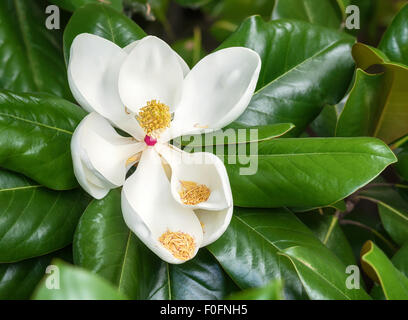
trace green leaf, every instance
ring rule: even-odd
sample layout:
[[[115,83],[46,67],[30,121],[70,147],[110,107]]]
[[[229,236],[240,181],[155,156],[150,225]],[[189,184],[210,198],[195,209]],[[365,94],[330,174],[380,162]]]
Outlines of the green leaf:
[[[232,188],[235,205],[245,207],[309,207],[313,208],[327,206],[345,198],[375,178],[389,165],[397,161],[392,151],[381,140],[370,138],[334,138],[290,139],[286,138],[261,142],[257,144],[249,144],[245,154],[238,151],[239,155],[222,156],[228,172]]]
[[[305,0],[301,1],[297,0],[277,0],[272,14],[272,19],[274,20],[287,18],[288,19],[293,19],[300,20],[323,26],[340,29],[343,18],[343,14],[337,0],[328,0],[324,1],[318,0]]]
[[[408,146],[403,146],[402,148],[395,150],[398,157],[398,163],[395,164],[395,166],[399,175],[405,180],[408,181]]]
[[[113,286],[103,279],[98,276],[78,267],[70,265],[60,260],[53,260],[52,265],[56,266],[58,271],[54,271],[49,275],[44,278],[37,288],[33,296],[33,299],[38,300],[124,300],[127,298],[120,293]],[[50,277],[50,281],[59,275],[59,289],[47,288],[47,277]]]
[[[400,11],[384,34],[379,46],[379,49],[385,53],[391,61],[402,63],[408,66],[408,36],[407,32],[408,28],[408,7],[406,4]]]
[[[387,257],[373,242],[369,241],[362,247],[361,258],[362,268],[371,279],[376,282],[381,284],[384,293],[387,299],[394,300],[408,300],[408,278],[403,275],[399,270],[395,268],[391,261]]]
[[[407,278],[408,276],[408,243],[407,241],[400,249],[392,258],[392,262],[396,268],[400,270]]]
[[[12,300],[29,299],[38,282],[41,280],[45,273],[46,268],[49,264],[52,258],[51,256],[47,255],[15,263],[0,264],[0,300]]]
[[[371,124],[372,128],[370,134],[383,140],[388,144],[408,134],[408,128],[406,124],[408,121],[408,108],[406,108],[406,102],[408,98],[408,67],[395,62],[391,62],[387,56],[379,50],[361,43],[357,43],[353,48],[353,55],[358,67],[364,70],[376,65],[382,66],[385,70],[383,77],[383,83],[377,99],[375,107],[371,107],[370,110],[375,110],[374,118],[368,113],[365,115],[375,121]],[[369,96],[372,95],[376,88],[369,88]],[[372,82],[381,81],[379,77],[369,80]],[[378,82],[377,84],[371,84],[371,86],[379,86]]]
[[[76,127],[87,113],[77,106],[65,100],[45,94],[17,94],[7,91],[0,91],[0,167],[22,173],[41,184],[51,189],[62,190],[72,189],[78,185],[77,181],[74,175],[70,147],[71,137]]]
[[[239,292],[233,294],[227,297],[228,300],[284,300],[283,291],[283,284],[281,280],[275,280],[270,282],[267,286],[261,288],[257,288],[249,289]]]
[[[369,74],[360,69],[357,69],[356,76],[354,84],[344,108],[340,115],[336,129],[336,136],[343,137],[374,136],[382,111],[382,105],[381,101],[383,93],[383,87],[385,83],[385,74]]]
[[[383,187],[379,187],[371,188],[363,192],[359,196],[360,198],[369,200],[377,203],[381,220],[385,229],[391,238],[398,244],[402,246],[404,244],[408,241],[408,201],[401,196],[397,191],[389,187]]]
[[[115,43],[120,47],[124,47],[129,44],[144,37],[146,34],[137,24],[116,10],[101,4],[88,4],[75,11],[64,31],[64,50],[65,62],[69,61],[70,48],[73,41],[76,36],[82,33],[88,33],[97,35]]]
[[[99,201],[94,200],[85,212],[80,221],[74,239],[74,259],[75,263],[100,275],[118,287],[120,292],[126,294],[130,299],[220,299],[236,288],[214,259],[205,249],[201,250],[195,259],[181,265],[171,265],[164,262],[156,256],[127,228],[122,216],[120,204],[120,191],[112,190],[107,197]]]
[[[301,290],[305,290],[310,299],[365,299],[370,297],[361,289],[357,290],[350,290],[346,288],[346,266],[318,240],[308,228],[303,224],[289,210],[283,209],[268,210],[264,209],[240,209],[236,208],[230,226],[221,238],[216,242],[208,247],[211,252],[227,272],[240,287],[245,288],[259,287],[267,285],[270,281],[282,279],[285,285],[284,294],[286,299],[303,298]],[[299,279],[304,287],[300,287]]]
[[[307,225],[322,242],[329,249],[346,265],[355,265],[356,261],[352,249],[339,224],[338,217],[334,215],[321,215],[316,212],[308,212],[306,213],[297,214],[301,221]]]
[[[42,279],[46,272],[46,268],[50,263],[53,257],[57,256],[59,257],[69,255],[72,247],[67,247],[67,248],[55,253],[14,263],[8,263],[0,264],[0,300],[18,300],[29,299],[38,283]]]
[[[268,125],[255,127],[237,127],[224,129],[201,135],[183,136],[178,142],[183,146],[187,146],[191,148],[196,148],[204,146],[217,146],[248,143],[264,141],[270,140],[284,135],[295,127],[291,124],[276,124],[272,125]]]
[[[49,0],[49,2],[53,3],[61,8],[72,12],[81,7],[87,4],[92,3],[102,3],[108,6],[110,6],[114,8],[119,11],[122,11],[123,7],[122,2],[124,1],[120,0],[102,0],[104,1],[98,0]]]
[[[334,137],[337,123],[338,119],[338,115],[337,106],[325,106],[322,111],[319,115],[310,125],[311,130],[316,133],[318,137]]]
[[[67,82],[66,71],[62,55],[62,50],[60,44],[61,38],[61,34],[59,30],[49,30],[46,28],[45,21],[47,17],[45,13],[46,1],[11,0],[0,1],[0,39],[7,39],[7,41],[1,41],[0,48],[0,61],[1,65],[0,74],[0,88],[11,90],[18,92],[46,92],[72,100],[72,96]]]
[[[325,104],[333,105],[342,99],[351,81],[354,65],[351,55],[351,48],[354,38],[334,30],[298,21],[288,21],[284,20],[265,22],[259,17],[252,17],[244,21],[235,33],[220,46],[222,48],[238,46],[248,47],[258,52],[262,60],[262,67],[255,94],[246,111],[236,122],[241,125],[254,126],[281,123],[292,123],[297,127],[291,133],[298,134],[303,132],[309,123],[317,117]]]
[[[27,179],[23,176],[6,171],[0,171],[0,237],[1,241],[0,252],[0,262],[14,262],[46,254],[64,247],[71,243],[74,232],[79,219],[89,201],[80,189],[62,192],[51,191]]]

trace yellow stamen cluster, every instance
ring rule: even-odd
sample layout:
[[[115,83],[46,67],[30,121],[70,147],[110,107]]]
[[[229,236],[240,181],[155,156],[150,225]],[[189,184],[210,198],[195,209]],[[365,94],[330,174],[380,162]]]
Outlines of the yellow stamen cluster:
[[[190,259],[193,255],[195,250],[195,246],[194,239],[189,235],[185,233],[181,232],[175,232],[167,231],[159,237],[159,242],[168,250],[169,250],[174,257],[181,260],[186,260]]]
[[[183,203],[187,205],[195,205],[206,201],[209,199],[211,192],[209,188],[205,185],[200,185],[195,182],[187,181],[180,181],[180,183],[182,187],[181,191],[179,191],[180,198]]]
[[[138,122],[143,129],[147,135],[155,137],[161,133],[166,128],[170,127],[171,119],[171,115],[170,110],[168,106],[155,100],[153,100],[148,102],[146,106],[142,107],[137,117]]]

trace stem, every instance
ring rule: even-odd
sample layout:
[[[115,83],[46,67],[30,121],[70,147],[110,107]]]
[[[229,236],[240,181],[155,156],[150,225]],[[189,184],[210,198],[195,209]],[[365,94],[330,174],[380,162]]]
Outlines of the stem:
[[[338,222],[342,225],[353,225],[367,230],[371,232],[380,239],[395,253],[398,249],[387,239],[380,233],[376,230],[368,226],[356,221],[350,220],[341,220]]]

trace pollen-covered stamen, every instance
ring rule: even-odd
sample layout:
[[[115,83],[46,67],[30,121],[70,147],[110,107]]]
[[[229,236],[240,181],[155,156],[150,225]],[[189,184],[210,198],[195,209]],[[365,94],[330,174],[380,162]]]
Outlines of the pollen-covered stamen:
[[[167,231],[159,237],[159,242],[168,250],[169,250],[174,257],[181,260],[186,260],[190,259],[193,255],[195,251],[195,243],[193,237],[186,233],[180,232],[175,232]]]
[[[180,198],[183,203],[187,205],[196,205],[203,202],[207,201],[209,199],[211,192],[209,188],[205,185],[202,184],[200,185],[195,182],[187,181],[180,181],[181,186],[182,188],[179,192]]]
[[[155,100],[153,100],[148,102],[146,106],[142,107],[137,117],[138,122],[143,129],[147,135],[152,137],[157,138],[165,129],[170,127],[171,119],[171,115],[170,110],[168,106]]]

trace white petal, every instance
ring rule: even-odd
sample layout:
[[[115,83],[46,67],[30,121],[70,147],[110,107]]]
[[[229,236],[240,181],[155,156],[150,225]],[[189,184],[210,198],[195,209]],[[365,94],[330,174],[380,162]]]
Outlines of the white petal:
[[[143,150],[146,145],[140,142],[136,142],[129,138],[122,137],[117,133],[106,119],[96,113],[91,113],[83,119],[74,132],[71,143],[71,150],[73,161],[75,174],[79,183],[89,194],[98,199],[102,198],[112,189],[123,185],[127,173],[126,163],[129,158]]]
[[[176,54],[166,43],[158,38],[152,36],[148,36],[139,41],[128,56],[122,66],[119,76],[119,90],[121,98],[126,107],[137,113],[141,107],[146,105],[148,101],[157,100],[169,106],[171,110],[178,104],[181,94],[183,79],[184,79],[183,72]]]
[[[157,150],[163,157],[171,167],[171,189],[173,196],[180,205],[194,209],[202,209],[206,210],[217,211],[232,207],[233,203],[232,194],[228,176],[223,162],[216,156],[210,153],[187,153],[174,147],[171,148],[166,145],[157,145]],[[207,201],[194,205],[185,205],[182,201],[179,193],[182,189],[180,181],[190,181],[206,185],[211,191],[210,197]]]
[[[185,78],[190,71],[190,69],[188,65],[185,61],[178,53],[174,51],[174,54],[177,56],[178,60],[183,72],[183,75]],[[140,40],[137,40],[128,45],[124,48],[122,49],[128,54],[130,54],[132,51],[138,44]]]
[[[209,245],[217,240],[221,237],[228,227],[232,218],[233,208],[232,206],[228,208],[220,211],[195,210],[195,212],[202,224],[203,230],[204,232],[203,237],[203,241],[201,247]]]
[[[185,262],[174,257],[158,240],[166,231],[186,233],[193,237],[196,247],[194,254],[196,254],[202,242],[203,232],[199,220],[192,210],[179,205],[172,197],[170,189],[170,184],[167,178],[162,165],[161,160],[154,148],[148,148],[143,154],[136,171],[125,183],[122,192],[122,212],[126,223],[131,230],[156,254],[165,261],[170,263],[177,264]]]
[[[205,128],[216,129],[220,129],[237,119],[245,110],[249,103],[255,90],[261,67],[261,60],[259,56],[256,52],[246,48],[238,47],[234,47],[221,50],[209,55],[199,62],[187,76],[184,82],[182,98],[179,105],[176,110],[174,120],[172,124],[172,138],[184,134],[198,133],[204,131]]]
[[[96,112],[108,119],[117,126],[139,139],[143,138],[143,134],[134,116],[127,113],[119,95],[118,86],[118,80],[120,68],[127,56],[126,52],[112,42],[100,37],[90,34],[83,33],[77,36],[72,43],[68,71],[68,78],[71,90],[74,96],[80,105],[89,112]]]

